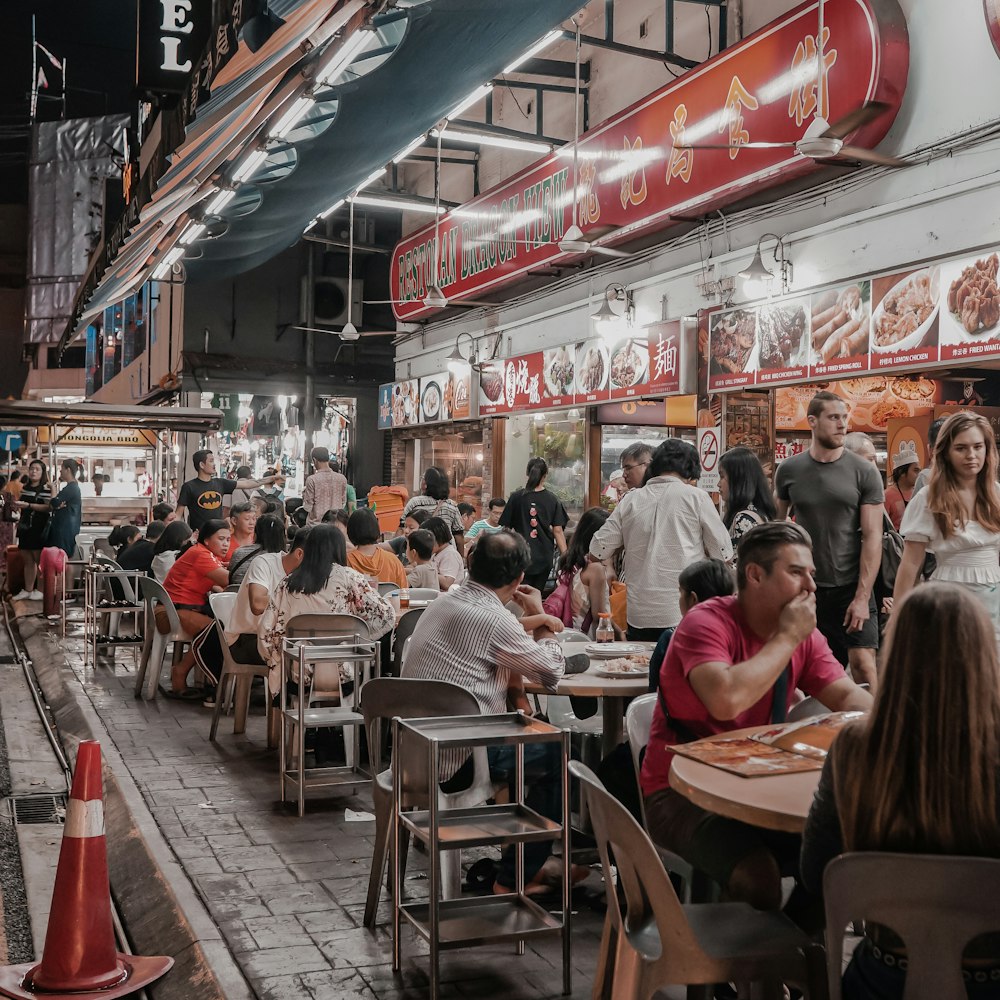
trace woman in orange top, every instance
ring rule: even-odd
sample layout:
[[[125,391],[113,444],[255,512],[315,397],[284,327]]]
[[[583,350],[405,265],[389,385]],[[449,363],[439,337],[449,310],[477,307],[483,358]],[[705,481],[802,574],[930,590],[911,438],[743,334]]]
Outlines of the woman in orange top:
[[[210,519],[199,530],[197,542],[189,546],[176,560],[166,576],[164,587],[175,606],[181,626],[194,637],[214,621],[208,602],[208,593],[222,591],[228,584],[228,573],[221,561],[228,551],[230,540],[230,527],[227,521],[220,519]],[[171,690],[161,689],[167,697],[194,700],[202,697],[201,689],[187,688],[186,683],[188,674],[195,664],[194,652],[189,649],[185,656],[171,669]],[[165,609],[158,604],[155,614],[157,629],[165,635],[170,629]]]
[[[348,537],[355,547],[347,555],[348,566],[369,577],[374,576],[382,583],[391,583],[400,588],[406,588],[407,580],[401,561],[392,553],[379,547],[380,531],[376,516],[370,508],[360,508],[350,515],[347,528]]]

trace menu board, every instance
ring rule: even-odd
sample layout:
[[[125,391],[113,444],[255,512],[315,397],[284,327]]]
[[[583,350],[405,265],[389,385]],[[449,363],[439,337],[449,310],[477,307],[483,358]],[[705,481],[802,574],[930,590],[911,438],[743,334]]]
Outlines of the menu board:
[[[648,383],[645,390],[651,394],[665,394],[681,392],[683,347],[681,321],[674,320],[654,324],[648,328]]]
[[[944,383],[917,376],[900,376],[880,375],[846,378],[835,382],[806,384],[780,388],[775,392],[775,429],[782,431],[809,431],[806,413],[809,402],[817,391],[824,390],[832,392],[844,400],[848,409],[849,426],[852,431],[875,432],[885,431],[890,420],[909,418],[931,413],[936,403],[943,399]]]
[[[614,343],[609,350],[609,379],[610,399],[615,400],[634,398],[649,391],[648,382],[650,358],[648,335],[646,331],[637,331],[642,336],[626,336]]]
[[[463,366],[459,372],[449,371],[420,379],[420,423],[430,423],[466,419],[470,417],[471,410],[470,399],[471,377],[471,366]]]
[[[709,320],[709,389],[714,391],[814,379],[873,374],[964,360],[983,360],[1000,357],[1000,255],[993,253],[981,258],[961,258],[861,280],[803,295],[716,311]]]
[[[610,370],[609,349],[603,338],[592,338],[576,345],[576,378],[577,382],[575,399],[577,403],[607,402],[610,398]]]
[[[575,400],[575,381],[576,365],[574,344],[550,349],[543,352],[543,395],[546,405],[552,407],[572,404]]]

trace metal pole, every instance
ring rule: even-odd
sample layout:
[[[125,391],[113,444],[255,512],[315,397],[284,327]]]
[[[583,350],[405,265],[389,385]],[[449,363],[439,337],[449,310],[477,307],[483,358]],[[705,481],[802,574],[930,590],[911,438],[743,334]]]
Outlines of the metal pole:
[[[303,459],[304,467],[304,476],[308,473],[310,456],[312,450],[315,425],[315,397],[314,379],[315,357],[315,334],[312,330],[315,326],[314,285],[315,264],[312,244],[307,244],[307,272],[305,309],[308,329],[305,333],[305,361],[304,404],[302,408],[305,436],[305,443]]]
[[[33,123],[35,119],[37,107],[38,79],[37,54],[36,33],[36,17],[32,14],[32,78],[31,87],[30,118]]]

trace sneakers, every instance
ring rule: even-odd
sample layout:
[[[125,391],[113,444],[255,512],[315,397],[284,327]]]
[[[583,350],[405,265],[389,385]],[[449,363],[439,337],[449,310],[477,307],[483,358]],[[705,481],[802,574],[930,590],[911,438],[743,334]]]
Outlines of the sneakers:
[[[13,600],[27,600],[31,599],[31,592],[27,591],[26,589],[22,589],[21,591],[13,596]]]
[[[36,600],[40,601],[43,600],[43,593],[37,589],[30,592],[28,599],[32,600]]]

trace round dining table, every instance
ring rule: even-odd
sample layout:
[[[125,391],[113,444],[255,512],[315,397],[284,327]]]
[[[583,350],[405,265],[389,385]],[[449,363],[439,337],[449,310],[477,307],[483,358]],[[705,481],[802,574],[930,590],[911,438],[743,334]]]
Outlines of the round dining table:
[[[819,780],[820,769],[781,774],[745,777],[708,764],[675,754],[670,769],[670,787],[697,805],[709,811],[756,826],[783,832],[802,833]],[[710,738],[744,737],[772,727],[768,725],[732,731]]]
[[[648,673],[644,672],[624,677],[605,677],[597,673],[605,660],[591,657],[588,669],[580,673],[565,675],[558,683],[554,691],[545,689],[541,684],[525,679],[525,690],[529,693],[600,698],[602,706],[602,756],[608,756],[624,739],[624,714],[626,701],[637,696],[648,693]],[[568,640],[562,643],[564,655],[568,658],[573,655],[586,652],[585,647],[592,644],[591,640]],[[654,643],[634,643],[645,649],[647,657],[654,647]]]

